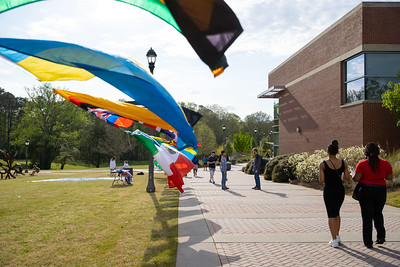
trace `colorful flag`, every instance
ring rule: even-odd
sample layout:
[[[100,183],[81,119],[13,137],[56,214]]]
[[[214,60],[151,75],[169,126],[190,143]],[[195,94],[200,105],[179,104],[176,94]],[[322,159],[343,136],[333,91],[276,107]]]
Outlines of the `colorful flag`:
[[[154,158],[156,160],[168,177],[169,188],[177,187],[182,194],[183,192],[182,186],[184,185],[183,178],[187,173],[191,171],[194,165],[188,158],[177,150],[172,147],[168,146],[164,144],[160,144],[150,136],[146,134],[139,130],[136,130],[131,134],[150,151]]]
[[[87,80],[96,76],[117,88],[143,105],[153,113],[175,129],[179,133],[178,148],[192,147],[197,148],[197,140],[192,128],[189,124],[181,108],[165,88],[155,80],[153,76],[136,62],[130,59],[94,50],[81,46],[73,44],[61,42],[41,40],[32,40],[8,38],[0,38],[0,55],[24,68],[32,73],[42,81],[69,80]],[[116,112],[116,113],[125,117],[122,113]],[[172,130],[165,127],[161,127],[165,129]]]
[[[39,0],[1,0],[0,3],[0,13],[16,7],[20,6],[34,2],[41,1]]]

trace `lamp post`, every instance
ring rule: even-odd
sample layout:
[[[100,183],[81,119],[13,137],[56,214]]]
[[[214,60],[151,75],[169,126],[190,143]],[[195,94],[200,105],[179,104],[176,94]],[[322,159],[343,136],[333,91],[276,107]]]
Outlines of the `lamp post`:
[[[148,184],[146,190],[148,193],[155,192],[154,177],[154,170],[153,157],[151,153],[150,156],[149,160],[148,179]],[[147,59],[149,66],[150,71],[153,75],[153,73],[155,66],[157,55],[153,49],[151,47],[150,49],[146,54]],[[152,128],[151,131],[152,136],[154,132]]]
[[[25,143],[26,149],[25,153],[26,159],[26,164],[25,173],[28,173],[28,148],[30,143],[29,140],[26,140]]]
[[[263,148],[264,147],[265,137],[265,132],[263,132],[263,136],[261,140],[260,141],[260,147]]]
[[[222,138],[223,146],[223,150],[225,150],[225,144],[224,139],[225,141],[224,136],[224,135],[226,128],[226,126],[224,125],[222,125],[222,131],[223,131],[222,135],[223,133]]]
[[[256,138],[257,130],[255,127],[254,132],[254,137],[255,141],[254,139],[255,143],[254,141],[255,147],[257,145]]]
[[[274,157],[274,139],[273,132],[271,129],[270,134],[270,142],[272,142],[271,146],[270,144],[271,150],[271,157]]]

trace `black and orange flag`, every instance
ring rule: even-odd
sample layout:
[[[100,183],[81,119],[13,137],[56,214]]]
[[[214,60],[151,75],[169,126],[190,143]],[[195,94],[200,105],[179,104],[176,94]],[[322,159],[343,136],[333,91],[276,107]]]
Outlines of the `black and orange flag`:
[[[181,30],[183,35],[185,36],[200,58],[210,67],[215,76],[221,74],[228,65],[224,53],[242,32],[243,30],[239,21],[232,9],[222,0],[165,0],[165,3]]]

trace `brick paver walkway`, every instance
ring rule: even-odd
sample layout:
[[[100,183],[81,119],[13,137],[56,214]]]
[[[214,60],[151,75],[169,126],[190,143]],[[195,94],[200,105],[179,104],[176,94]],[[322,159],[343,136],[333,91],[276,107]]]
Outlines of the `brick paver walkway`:
[[[220,184],[221,174],[216,172],[216,184],[208,183],[209,174],[201,169],[197,178],[190,174],[185,180],[185,192],[181,195],[179,219],[179,238],[177,266],[326,266],[400,266],[400,209],[386,206],[384,212],[387,241],[384,245],[374,245],[374,249],[368,249],[362,244],[360,207],[357,202],[347,196],[341,210],[342,224],[340,235],[343,243],[339,248],[333,248],[328,245],[330,237],[326,213],[321,191],[294,185],[273,183],[262,179],[262,191],[251,190],[254,185],[253,176],[241,173],[241,166],[235,165],[228,174],[228,191],[223,191]]]

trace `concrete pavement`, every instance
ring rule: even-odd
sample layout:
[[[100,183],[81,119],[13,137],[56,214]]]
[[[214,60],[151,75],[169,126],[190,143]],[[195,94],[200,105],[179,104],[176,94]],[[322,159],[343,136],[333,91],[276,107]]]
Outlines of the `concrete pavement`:
[[[209,267],[216,266],[375,266],[400,266],[400,209],[388,206],[384,208],[385,226],[387,234],[386,243],[382,245],[375,245],[373,250],[364,247],[362,241],[360,208],[357,202],[347,195],[341,210],[342,224],[340,234],[343,244],[338,248],[333,248],[328,245],[330,237],[326,213],[321,191],[294,185],[275,183],[261,179],[262,191],[251,190],[254,185],[254,177],[241,172],[241,164],[232,166],[232,170],[228,172],[228,191],[221,190],[221,174],[218,170],[215,175],[216,184],[209,183],[209,173],[200,168],[197,178],[191,172],[185,180],[184,192],[181,196],[179,204],[178,249],[176,267],[189,266]]]

